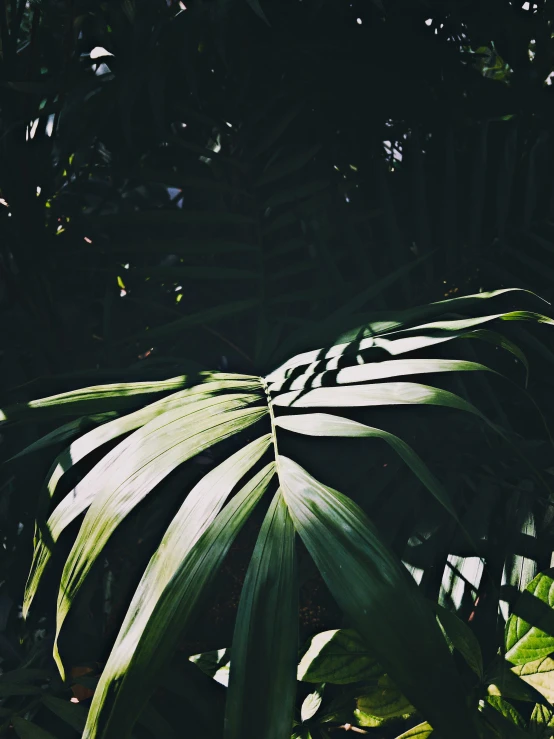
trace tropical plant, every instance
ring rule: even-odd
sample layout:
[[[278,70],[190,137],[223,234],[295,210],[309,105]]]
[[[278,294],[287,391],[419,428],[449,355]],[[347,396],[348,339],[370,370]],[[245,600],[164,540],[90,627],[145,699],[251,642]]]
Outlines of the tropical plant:
[[[379,680],[358,699],[357,714],[377,722],[417,710],[441,737],[494,736],[495,721],[508,721],[503,699],[486,699],[484,680],[472,685],[450,657],[449,643],[467,657],[472,649],[472,632],[447,609],[436,610],[412,578],[385,534],[372,521],[367,495],[358,502],[318,480],[298,462],[307,456],[302,437],[318,437],[309,467],[318,468],[321,458],[332,454],[331,469],[342,454],[341,438],[358,439],[357,460],[370,440],[383,440],[406,465],[454,526],[458,542],[444,541],[442,556],[481,554],[480,528],[466,504],[452,496],[413,448],[385,426],[395,407],[436,406],[450,412],[464,411],[477,427],[522,455],[522,441],[488,417],[468,399],[462,372],[493,377],[499,373],[476,360],[435,356],[436,349],[481,345],[504,349],[525,368],[526,357],[510,339],[489,327],[499,322],[528,321],[553,324],[553,320],[535,311],[498,309],[497,301],[522,296],[522,292],[504,290],[451,299],[394,314],[365,318],[356,329],[340,332],[340,315],[320,330],[336,329],[329,343],[295,356],[264,376],[205,371],[164,381],[95,386],[4,408],[3,419],[11,422],[66,417],[72,419],[20,453],[26,455],[78,433],[87,418],[98,424],[56,457],[40,495],[33,561],[22,608],[26,617],[65,530],[85,512],[62,571],[58,594],[54,656],[62,677],[66,677],[61,641],[64,624],[112,537],[139,505],[180,465],[212,447],[221,452],[213,468],[193,485],[182,501],[141,577],[96,688],[83,734],[87,739],[130,736],[138,708],[147,704],[182,635],[192,628],[214,587],[218,570],[248,519],[261,510],[264,516],[242,589],[232,643],[225,725],[226,737],[290,737],[294,715],[298,645],[298,553],[303,568],[313,561],[335,601],[371,656],[372,668],[360,676]],[[97,449],[102,455],[50,511],[61,480]],[[519,645],[522,629],[510,620],[507,658],[526,665]],[[333,683],[333,677],[313,666],[313,651],[300,665],[300,678]],[[301,719],[311,720],[322,699],[317,693],[301,711]],[[396,708],[387,714],[377,697],[392,694]],[[547,492],[535,487],[530,506],[549,500]],[[430,523],[409,523],[409,536],[419,536]],[[453,607],[452,587],[440,589],[443,605]],[[469,664],[482,677],[482,656],[470,655]],[[459,392],[441,387],[441,378],[457,380]],[[364,470],[364,487],[371,486],[376,469]],[[544,486],[542,475],[530,461],[531,477]],[[385,428],[365,422],[382,416]],[[484,314],[480,307],[491,302],[497,308]],[[359,679],[351,665],[347,683]],[[429,374],[439,385],[420,383]],[[534,650],[533,661],[546,652]]]

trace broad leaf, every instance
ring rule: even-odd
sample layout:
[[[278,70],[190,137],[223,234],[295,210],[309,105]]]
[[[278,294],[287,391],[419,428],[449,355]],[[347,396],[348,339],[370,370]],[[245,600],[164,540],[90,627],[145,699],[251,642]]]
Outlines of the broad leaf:
[[[553,570],[539,574],[531,581],[514,606],[514,611],[507,622],[505,641],[506,659],[514,665],[522,665],[547,656],[554,651],[554,587]]]
[[[543,657],[533,661],[513,667],[514,672],[546,698],[548,702],[554,704],[554,659],[551,657]]]
[[[382,675],[374,685],[365,687],[362,694],[356,700],[357,711],[363,714],[381,720],[386,720],[411,714],[415,712],[415,708],[410,703],[398,689],[388,675]]]
[[[383,674],[383,669],[371,653],[364,641],[356,631],[349,629],[339,629],[322,632],[313,637],[308,650],[302,658],[298,668],[298,680],[313,683],[321,683],[344,684],[377,678]]]
[[[432,734],[433,730],[431,726],[426,722],[419,724],[418,725],[396,737],[396,739],[428,739]]]
[[[321,685],[307,696],[304,700],[301,707],[301,718],[302,722],[305,722],[312,718],[316,714],[320,707],[323,699],[323,693],[324,685]]]

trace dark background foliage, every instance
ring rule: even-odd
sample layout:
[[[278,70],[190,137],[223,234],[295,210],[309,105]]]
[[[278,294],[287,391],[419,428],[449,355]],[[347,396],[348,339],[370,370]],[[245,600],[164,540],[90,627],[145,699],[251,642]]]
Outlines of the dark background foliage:
[[[554,109],[553,3],[498,0],[344,0],[225,0],[170,2],[159,0],[50,0],[0,1],[0,378],[4,400],[24,400],[97,382],[165,377],[202,367],[250,373],[268,370],[292,352],[317,346],[318,331],[354,326],[360,316],[503,286],[529,288],[548,300],[554,296],[554,213],[552,123]],[[393,421],[459,495],[467,495],[467,516],[479,516],[493,581],[528,511],[519,501],[534,486],[524,465],[462,421],[437,434],[431,421],[423,430],[407,411]],[[115,634],[130,593],[180,496],[213,460],[208,457],[164,482],[166,494],[144,504],[125,525],[72,619],[65,647],[75,667],[97,668]],[[1,530],[0,651],[4,666],[15,667],[51,638],[50,601],[35,607],[31,627],[24,629],[17,613],[31,552],[36,493],[52,459],[50,449],[32,460],[3,466],[0,493]],[[451,531],[414,482],[381,448],[362,459],[355,449],[340,462],[315,457],[329,479],[367,505],[384,536],[405,558],[412,510],[437,533],[426,552],[413,552],[413,565],[452,552]],[[253,526],[236,544],[207,617],[184,654],[228,645],[239,590],[257,529]],[[525,451],[546,476],[549,463],[541,421],[506,384],[491,394],[486,382],[477,391],[493,418],[517,425]],[[341,623],[335,606],[313,573],[305,571],[301,610],[303,637]],[[552,404],[551,351],[532,333],[520,335],[533,363],[530,388],[547,416]],[[51,426],[18,428],[1,438],[5,460]],[[486,606],[479,610],[474,626],[494,652],[495,625]],[[439,591],[443,572],[431,569],[424,584],[430,596]],[[550,537],[533,554],[538,569],[549,565]],[[373,481],[371,500],[363,482],[369,470]],[[171,711],[162,691],[163,713],[171,719]]]

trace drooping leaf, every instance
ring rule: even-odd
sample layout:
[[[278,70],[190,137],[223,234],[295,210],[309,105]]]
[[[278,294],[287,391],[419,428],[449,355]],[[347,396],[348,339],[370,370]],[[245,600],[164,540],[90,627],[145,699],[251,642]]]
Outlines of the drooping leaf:
[[[107,739],[112,736],[128,737],[132,729],[132,718],[154,688],[156,678],[168,658],[177,639],[197,615],[221,564],[236,536],[270,483],[275,471],[275,463],[270,463],[249,481],[217,516],[217,510],[229,492],[227,476],[229,472],[224,472],[220,483],[221,468],[214,480],[214,499],[210,496],[205,514],[189,517],[190,508],[186,501],[168,529],[158,551],[141,580],[102,675],[92,702],[83,739]],[[194,496],[193,507],[202,503],[203,494]],[[186,532],[182,546],[180,534]]]
[[[358,438],[380,438],[390,445],[422,482],[425,486],[452,515],[457,519],[457,514],[447,491],[411,447],[398,437],[388,432],[375,428],[338,416],[320,413],[315,413],[296,416],[278,416],[275,420],[275,425],[293,432],[316,436],[340,436]]]
[[[335,599],[407,699],[428,717],[438,730],[444,730],[449,736],[464,739],[474,731],[464,698],[464,691],[435,618],[417,587],[398,561],[382,543],[374,527],[359,507],[343,495],[322,485],[292,460],[279,455],[277,463],[283,493],[296,529]]]
[[[238,394],[207,399],[191,406],[168,412],[152,421],[129,437],[111,452],[86,476],[81,484],[91,491],[94,497],[64,567],[58,596],[54,655],[62,676],[63,669],[56,645],[61,628],[74,599],[96,559],[119,524],[148,493],[178,465],[207,448],[255,423],[268,412],[266,407],[246,408],[254,396]]]
[[[105,413],[82,417],[64,424],[26,447],[11,458],[13,460],[34,452],[59,444],[72,438],[80,433],[88,426],[98,424],[103,424],[118,415],[116,411],[112,411]]]
[[[302,658],[298,667],[298,680],[313,683],[319,683],[346,684],[376,678],[383,674],[384,670],[371,653],[364,641],[356,631],[349,629],[339,629],[322,632],[312,638],[309,648]]]
[[[554,712],[552,709],[541,704],[536,704],[533,710],[530,720],[529,725],[532,735],[546,739],[546,737],[551,736],[554,728]]]
[[[95,386],[72,391],[36,400],[5,407],[0,412],[0,421],[8,421],[37,420],[43,418],[52,418],[68,415],[92,414],[112,411],[116,408],[123,408],[135,405],[158,393],[169,392],[185,387],[190,380],[185,375],[164,381],[152,382],[121,383]]]
[[[91,503],[97,491],[94,485],[87,485],[88,476],[62,500],[50,516],[47,522],[43,524],[43,513],[54,494],[61,477],[87,455],[107,442],[141,427],[167,412],[181,409],[207,399],[225,390],[250,390],[254,393],[252,400],[256,399],[256,393],[261,387],[259,380],[234,376],[218,375],[218,379],[180,391],[123,417],[107,423],[91,431],[75,441],[55,459],[47,477],[45,487],[40,496],[37,517],[39,526],[33,559],[27,582],[23,605],[23,616],[26,617],[46,566],[52,555],[54,546],[63,530],[82,513]],[[101,463],[94,469],[102,475],[107,467]],[[220,400],[226,404],[230,397],[221,396]],[[127,444],[122,451],[130,448]]]
[[[279,739],[290,734],[292,727],[294,703],[296,692],[296,664],[298,649],[298,590],[295,548],[295,531],[281,492],[277,491],[263,523],[246,577],[238,609],[232,647],[232,657],[226,715],[226,736],[230,739],[254,739],[259,736],[260,726],[264,726],[264,733],[267,739]]]

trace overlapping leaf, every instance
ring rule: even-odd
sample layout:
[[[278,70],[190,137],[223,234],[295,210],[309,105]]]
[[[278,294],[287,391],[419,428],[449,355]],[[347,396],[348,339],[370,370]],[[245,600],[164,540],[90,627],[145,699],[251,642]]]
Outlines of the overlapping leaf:
[[[212,500],[200,522],[193,519],[184,547],[180,547],[180,532],[187,524],[189,510],[186,501],[167,531],[159,551],[149,566],[134,597],[94,696],[82,739],[107,738],[112,736],[129,737],[137,712],[137,706],[142,706],[152,691],[157,677],[179,635],[190,625],[204,599],[221,563],[241,528],[267,488],[275,472],[275,465],[271,463],[259,472],[213,520],[213,512],[218,503]],[[226,496],[229,491],[225,474],[215,499]],[[198,527],[204,533],[197,538],[197,523],[205,524]]]

